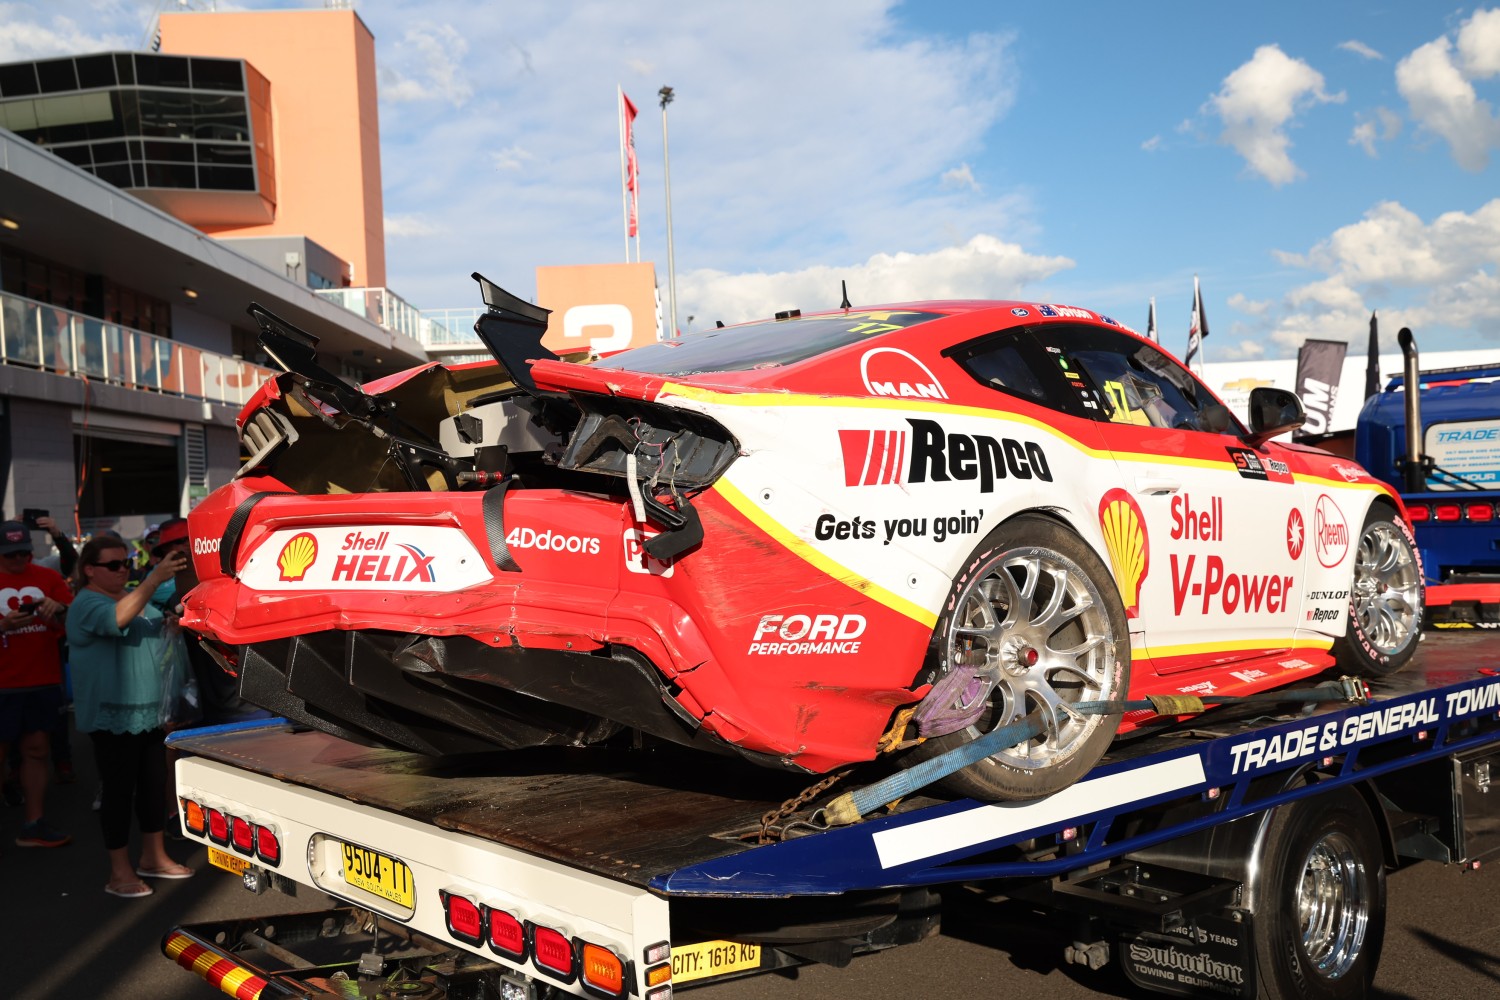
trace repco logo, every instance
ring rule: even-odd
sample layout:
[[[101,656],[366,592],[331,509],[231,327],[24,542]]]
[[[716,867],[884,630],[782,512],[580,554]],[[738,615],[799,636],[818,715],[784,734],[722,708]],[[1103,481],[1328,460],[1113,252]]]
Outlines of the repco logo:
[[[1047,456],[1039,444],[979,434],[971,435],[945,432],[936,421],[909,418],[910,431],[839,430],[847,486],[978,480],[980,493],[993,492],[995,480],[1008,478],[1051,482],[1053,478]]]
[[[1349,536],[1347,524],[1341,511],[1330,497],[1325,494],[1319,497],[1314,510],[1313,525],[1313,541],[1320,564],[1327,568],[1337,567],[1344,560],[1349,546]]]
[[[221,538],[197,538],[193,540],[192,546],[194,554],[199,555],[211,555],[219,552],[221,545]]]

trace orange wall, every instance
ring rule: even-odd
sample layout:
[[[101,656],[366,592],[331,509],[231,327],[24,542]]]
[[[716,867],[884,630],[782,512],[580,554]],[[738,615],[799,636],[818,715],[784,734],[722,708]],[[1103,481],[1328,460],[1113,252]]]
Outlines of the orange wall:
[[[246,59],[270,80],[276,169],[276,219],[270,225],[239,227],[199,226],[207,232],[225,236],[301,235],[311,238],[354,266],[353,286],[386,285],[374,37],[353,10],[305,10],[162,13],[160,20],[163,53]]]
[[[657,341],[657,316],[654,265],[648,262],[565,266],[541,266],[536,268],[537,304],[553,311],[542,345],[559,354],[588,348],[607,354]]]

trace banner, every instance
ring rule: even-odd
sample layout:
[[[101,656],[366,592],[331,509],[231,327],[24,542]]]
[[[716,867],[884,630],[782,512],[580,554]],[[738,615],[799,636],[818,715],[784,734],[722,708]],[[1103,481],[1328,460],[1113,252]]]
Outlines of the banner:
[[[1295,386],[1295,391],[1302,400],[1307,419],[1304,425],[1293,433],[1293,439],[1298,441],[1320,437],[1328,433],[1339,390],[1343,366],[1348,344],[1342,341],[1307,340],[1299,350]]]
[[[630,99],[620,91],[622,128],[622,152],[625,174],[625,188],[627,203],[626,236],[631,237],[638,237],[638,165],[633,134],[633,124],[638,112],[636,107]]]
[[[1209,333],[1206,315],[1202,302],[1198,276],[1194,275],[1194,296],[1187,351],[1184,359],[1184,365],[1202,375],[1204,362],[1203,358],[1202,341]]]
[[[1365,391],[1365,400],[1376,394],[1380,391],[1379,373],[1379,352],[1377,314],[1372,311],[1369,327],[1369,333]]]
[[[1154,296],[1149,299],[1148,319],[1146,333],[1146,337],[1154,343],[1159,343],[1159,337],[1157,329],[1155,301]]]

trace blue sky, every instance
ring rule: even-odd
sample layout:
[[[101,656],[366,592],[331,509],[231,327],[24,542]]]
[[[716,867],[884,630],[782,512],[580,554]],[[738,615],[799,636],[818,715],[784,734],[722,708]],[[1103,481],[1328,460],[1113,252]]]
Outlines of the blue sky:
[[[366,0],[355,7],[377,38],[389,285],[423,309],[473,304],[473,269],[530,296],[534,266],[623,260],[615,91],[619,83],[641,108],[636,141],[642,169],[642,254],[666,280],[660,86],[669,83],[673,217],[679,324],[685,328],[837,305],[840,278],[857,303],[933,297],[1014,297],[1086,305],[1141,329],[1153,295],[1165,344],[1183,351],[1195,272],[1201,277],[1210,324],[1209,360],[1289,356],[1306,337],[1363,339],[1370,310],[1379,309],[1388,350],[1400,325],[1411,325],[1428,349],[1500,346],[1500,201],[1492,155],[1500,144],[1500,9],[1403,3],[1047,4],[865,0],[701,2]],[[0,60],[141,45],[157,0],[0,0]],[[245,0],[219,9],[322,6],[321,0]]]

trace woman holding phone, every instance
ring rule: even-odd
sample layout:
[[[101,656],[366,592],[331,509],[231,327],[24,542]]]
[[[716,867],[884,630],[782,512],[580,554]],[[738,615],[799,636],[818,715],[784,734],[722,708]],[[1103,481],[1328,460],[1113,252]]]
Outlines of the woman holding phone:
[[[102,535],[88,540],[80,554],[74,580],[78,591],[68,615],[67,629],[73,677],[76,725],[90,736],[102,785],[100,819],[111,870],[105,892],[128,899],[149,896],[153,891],[145,878],[184,879],[194,872],[167,856],[163,839],[164,813],[167,800],[163,720],[164,674],[160,663],[167,619],[150,598],[188,564],[184,553],[176,552],[163,558],[135,589],[126,590],[130,569],[129,554],[120,539]],[[142,835],[139,865],[132,865],[129,858],[130,819],[133,811]]]

